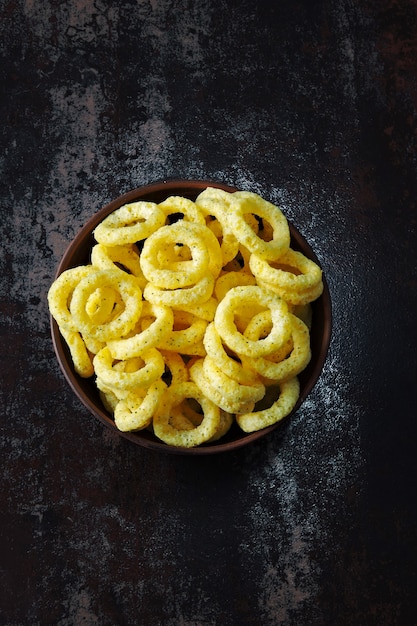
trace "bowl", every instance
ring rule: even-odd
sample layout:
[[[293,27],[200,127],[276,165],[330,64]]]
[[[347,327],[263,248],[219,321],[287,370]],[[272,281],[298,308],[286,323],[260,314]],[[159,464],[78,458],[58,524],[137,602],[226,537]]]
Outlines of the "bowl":
[[[118,430],[111,415],[103,408],[94,380],[81,378],[75,373],[67,346],[60,333],[55,321],[51,316],[51,330],[53,346],[61,369],[71,389],[91,414],[107,427],[122,437],[137,445],[150,449],[167,453],[193,455],[207,455],[236,450],[269,435],[282,424],[283,420],[274,425],[253,433],[245,433],[234,423],[228,434],[218,441],[187,449],[170,446],[159,440],[148,430],[133,432],[122,432]],[[66,250],[56,272],[56,277],[69,268],[90,263],[90,252],[95,242],[92,234],[96,226],[109,214],[123,205],[137,200],[150,201],[159,203],[173,194],[195,200],[199,193],[209,186],[219,188],[231,193],[238,189],[228,185],[208,180],[164,180],[134,189],[122,195],[97,211],[78,233]],[[292,412],[285,419],[289,418],[299,408],[313,388],[321,373],[329,347],[331,331],[331,302],[327,281],[323,275],[324,290],[322,294],[313,304],[313,323],[311,333],[311,343],[312,357],[306,369],[299,375],[300,387],[300,395],[297,403]],[[320,265],[315,253],[307,242],[290,222],[291,246]]]

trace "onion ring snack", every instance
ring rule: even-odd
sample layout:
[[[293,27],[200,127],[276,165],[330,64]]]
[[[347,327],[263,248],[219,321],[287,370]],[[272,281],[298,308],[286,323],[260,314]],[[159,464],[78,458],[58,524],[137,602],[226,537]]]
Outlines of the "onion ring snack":
[[[214,278],[210,273],[202,278],[196,283],[189,287],[174,289],[164,289],[150,283],[147,284],[143,291],[144,296],[149,302],[173,307],[177,307],[202,304],[206,302],[212,295],[214,287]]]
[[[298,375],[307,365],[311,357],[311,352],[309,338],[309,330],[302,320],[291,314],[291,347],[289,353],[285,355],[285,353],[288,349],[288,344],[284,346],[284,350],[277,355],[273,353],[268,357],[264,357],[244,358],[244,364],[247,365],[265,378],[278,383]]]
[[[250,252],[259,254],[262,258],[274,260],[287,251],[290,244],[290,234],[287,220],[279,208],[265,200],[256,193],[240,191],[230,194],[218,189],[208,189],[200,194],[196,200],[197,206],[203,206],[208,214],[213,214],[219,221],[223,218],[224,230],[232,232],[238,241],[246,247]],[[246,216],[256,215],[267,222],[272,227],[272,238],[269,242],[262,239],[254,229],[253,224]],[[227,210],[223,210],[226,204]]]
[[[117,403],[114,410],[114,414],[115,422],[119,430],[126,432],[140,430],[147,427],[151,423],[153,416],[166,387],[165,383],[159,379],[149,385],[145,392],[142,393],[137,391],[131,393]]]
[[[109,349],[106,345],[94,358],[93,363],[96,374],[111,389],[131,389],[147,387],[152,383],[161,378],[165,368],[163,357],[157,349],[151,348],[144,352],[140,360],[143,361],[138,368],[133,371],[120,371],[113,367],[114,362]]]
[[[145,240],[140,259],[141,268],[147,280],[157,287],[165,289],[176,289],[189,286],[194,284],[204,277],[209,264],[209,252],[201,235],[201,230],[206,228],[202,226],[200,230],[196,224],[179,221],[171,225],[162,227]],[[161,248],[177,245],[187,246],[191,253],[191,259],[169,263],[161,267],[158,261],[158,253]]]
[[[64,271],[53,283],[48,292],[48,303],[51,314],[58,324],[60,329],[64,329],[68,331],[78,331],[78,325],[74,320],[68,306],[75,288],[81,280],[91,272],[91,267],[87,266],[80,266]]]
[[[169,223],[170,216],[176,216],[180,213],[183,220],[187,222],[194,222],[205,226],[205,218],[201,211],[196,207],[195,203],[188,199],[180,196],[170,196],[158,205],[158,206],[164,213]]]
[[[61,328],[61,333],[67,344],[71,355],[76,373],[83,378],[88,378],[94,374],[94,369],[91,357],[89,353],[86,345],[81,335],[76,331],[68,330],[64,327]]]
[[[285,301],[271,293],[257,286],[240,286],[231,289],[220,302],[215,315],[214,322],[217,331],[229,348],[239,354],[255,357],[265,355],[279,348],[290,336],[291,328],[288,307]],[[250,340],[237,330],[234,320],[235,311],[240,307],[244,307],[252,304],[261,306],[271,311],[272,330],[267,337],[261,341]]]
[[[173,327],[174,321],[174,315],[172,309],[166,306],[154,304],[144,301],[142,310],[141,323],[138,328],[134,329],[128,336],[117,339],[109,340],[107,344],[113,357],[122,360],[138,356],[148,349],[157,345],[169,335]],[[146,327],[143,329],[144,323]]]
[[[173,194],[160,201],[136,200],[120,205],[95,224],[87,262],[65,270],[54,280],[48,292],[49,309],[67,346],[74,370],[79,377],[92,380],[104,408],[112,417],[112,424],[122,433],[144,432],[164,445],[186,450],[220,441],[234,432],[254,433],[280,421],[292,413],[300,396],[299,378],[311,359],[310,332],[315,322],[311,304],[323,292],[323,277],[319,265],[291,246],[290,227],[281,209],[256,194],[246,191],[229,191],[209,186],[194,196],[195,201]]]
[[[130,204],[124,205],[112,213],[99,224],[94,231],[94,235],[97,242],[110,246],[131,244],[143,240],[165,224],[166,217],[164,213],[156,204],[149,202],[137,202]]]
[[[258,283],[278,294],[288,302],[295,305],[305,304],[316,299],[321,295],[323,288],[321,268],[315,263],[300,252],[289,249],[286,253],[279,258],[277,262],[269,262],[255,254],[250,255],[249,265]]]
[[[138,283],[135,278],[126,273],[122,278],[118,270],[100,270],[96,272],[90,272],[78,283],[73,292],[70,307],[71,313],[77,327],[81,333],[85,332],[95,338],[104,341],[125,335],[133,328],[140,316],[143,304],[141,291]],[[125,306],[121,314],[110,320],[101,324],[95,324],[87,312],[87,302],[96,289],[104,286],[111,286],[121,297]]]
[[[223,393],[224,389],[214,386],[204,373],[204,359],[200,358],[191,365],[190,370],[190,378],[200,389],[204,389],[205,395],[216,405],[226,412],[233,414],[243,413],[254,409],[255,401],[250,400],[244,401],[240,398],[233,398]]]
[[[171,445],[187,447],[192,447],[201,444],[215,436],[216,432],[220,425],[220,408],[207,398],[197,385],[192,382],[185,382],[171,386],[163,396],[154,416],[153,422],[155,434],[163,441]],[[203,419],[199,425],[190,430],[179,430],[170,423],[171,413],[172,407],[176,407],[180,405],[189,398],[193,398],[200,404],[203,411]]]
[[[204,346],[208,357],[212,358],[223,372],[232,379],[242,384],[250,384],[253,379],[253,371],[243,366],[240,360],[234,358],[227,352],[220,336],[216,329],[214,323],[210,323],[207,327],[204,337]]]
[[[299,382],[297,377],[287,380],[279,384],[279,397],[271,406],[263,410],[245,413],[236,415],[236,420],[240,427],[246,432],[251,432],[265,428],[280,421],[292,411],[297,401],[299,394]]]

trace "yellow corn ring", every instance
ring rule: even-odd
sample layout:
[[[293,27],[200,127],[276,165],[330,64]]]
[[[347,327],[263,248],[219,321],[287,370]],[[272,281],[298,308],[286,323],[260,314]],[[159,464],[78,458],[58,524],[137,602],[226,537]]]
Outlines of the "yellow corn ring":
[[[75,372],[80,376],[84,378],[91,377],[94,373],[94,369],[92,359],[82,338],[79,332],[65,329],[67,328],[60,328],[60,331],[69,349],[73,363]]]
[[[213,403],[225,411],[232,414],[251,411],[255,405],[255,401],[247,401],[243,402],[238,399],[233,399],[222,394],[223,393],[208,381],[203,369],[203,363],[204,359],[200,358],[192,363],[189,370],[191,380],[200,388],[201,392],[205,394]]]
[[[203,372],[206,379],[212,387],[218,390],[226,399],[237,402],[240,404],[244,404],[248,402],[256,402],[262,399],[265,394],[265,387],[257,376],[253,375],[251,384],[243,384],[238,382],[226,374],[219,368],[211,357],[205,357],[203,360]]]
[[[275,362],[268,357],[263,357],[253,358],[247,357],[245,361],[249,366],[264,377],[278,383],[296,376],[307,366],[311,358],[310,337],[308,328],[300,319],[291,314],[292,334],[292,340],[293,346],[289,355],[282,360]]]
[[[296,377],[279,384],[280,395],[276,401],[268,408],[254,412],[248,412],[236,416],[236,420],[241,429],[245,432],[254,432],[275,424],[291,413],[297,402],[299,395],[300,385],[297,377]]]
[[[321,283],[322,277],[322,270],[315,262],[308,258],[300,252],[289,249],[276,263],[266,260],[255,254],[252,254],[249,260],[251,270],[256,278],[283,290],[297,291],[300,292],[312,289]]]
[[[97,325],[106,323],[116,316],[122,309],[122,301],[119,293],[114,290],[113,288],[106,285],[102,287],[98,287],[88,298],[86,303],[85,310],[93,325]]]
[[[324,286],[321,280],[317,285],[304,290],[300,290],[287,288],[282,288],[275,284],[266,282],[259,278],[257,284],[267,290],[277,295],[286,301],[291,307],[296,306],[304,306],[313,302],[322,294]]]
[[[79,329],[75,321],[69,308],[69,304],[74,290],[81,280],[93,271],[92,266],[81,266],[69,269],[61,273],[52,284],[48,292],[48,304],[51,314],[57,323],[60,329],[65,329],[69,331],[78,331]]]
[[[108,215],[94,230],[94,236],[96,241],[107,246],[113,246],[131,244],[141,241],[150,236],[152,233],[165,224],[165,214],[156,204],[151,202],[140,201],[124,205]]]
[[[185,382],[170,386],[162,397],[154,415],[153,424],[153,428],[156,436],[167,444],[177,446],[188,448],[197,446],[209,440],[214,436],[220,423],[220,409],[203,394],[196,384],[192,382]],[[201,406],[203,413],[203,418],[200,424],[192,429],[188,430],[181,430],[174,427],[170,421],[172,408],[180,406],[183,402],[190,398],[195,399]]]
[[[246,326],[243,335],[252,340],[257,340],[265,338],[271,330],[272,325],[270,312],[268,309],[254,315]],[[276,351],[267,355],[267,359],[276,363],[287,358],[293,348],[292,334],[289,339]],[[249,361],[250,357],[242,357],[245,369]]]
[[[97,270],[86,275],[77,285],[74,289],[70,305],[70,309],[73,319],[81,333],[86,333],[101,341],[105,341],[125,335],[134,327],[141,314],[142,306],[142,293],[136,278],[128,274],[121,275],[121,272],[113,270]],[[119,293],[124,305],[123,311],[116,317],[102,324],[95,324],[88,314],[86,309],[88,300],[97,288],[109,286]]]
[[[183,311],[191,314],[197,317],[205,320],[209,322],[213,321],[218,302],[216,298],[210,297],[208,300],[199,304],[191,305],[173,305],[170,307],[174,310]]]
[[[239,271],[229,271],[219,276],[219,277],[216,281],[214,289],[214,294],[218,301],[221,301],[228,292],[234,287],[241,286],[256,285],[256,281],[255,277],[246,273]]]
[[[217,366],[229,377],[242,384],[250,384],[253,379],[253,373],[250,369],[243,367],[242,363],[229,355],[226,351],[221,338],[216,329],[214,323],[210,323],[207,327],[204,338],[204,345],[208,356],[212,358],[216,363]]]
[[[92,265],[99,269],[103,269],[118,270],[124,273],[127,272],[133,275],[138,279],[141,290],[145,286],[146,280],[141,270],[139,252],[137,248],[134,244],[123,246],[106,246],[102,244],[97,244],[92,248],[91,259]]]
[[[234,418],[232,414],[222,410],[220,410],[220,420],[219,425],[215,433],[208,441],[210,442],[217,441],[227,434],[234,422]]]
[[[199,194],[195,202],[197,206],[203,213],[206,217],[206,222],[209,229],[213,232],[220,243],[222,262],[222,267],[229,262],[235,257],[238,251],[239,243],[232,229],[230,229],[226,216],[231,199],[231,194],[219,189],[209,187]]]
[[[165,367],[164,361],[162,356],[156,348],[151,348],[144,352],[140,358],[143,363],[143,365],[134,371],[121,371],[113,367],[114,361],[109,348],[106,346],[94,357],[93,362],[94,368],[97,375],[100,379],[112,389],[116,388],[121,389],[132,389],[136,387],[144,387],[148,386],[163,375]]]
[[[174,321],[174,316],[172,310],[168,306],[154,304],[147,302],[143,302],[142,314],[138,324],[135,328],[135,333],[123,338],[110,340],[107,343],[113,358],[123,360],[141,355],[145,351],[150,348],[156,346],[168,336],[172,330]],[[147,324],[143,327],[145,319]],[[140,327],[142,321],[142,329]]]
[[[144,244],[140,259],[142,271],[147,280],[157,287],[168,289],[176,289],[193,285],[203,277],[208,267],[210,259],[206,243],[202,236],[202,231],[206,227],[197,224],[180,221],[170,225],[162,227],[147,238]],[[191,260],[172,262],[168,265],[160,266],[158,254],[159,250],[170,249],[177,244],[189,248],[191,255]]]
[[[165,366],[165,373],[170,375],[170,381],[168,386],[188,381],[189,379],[188,369],[182,357],[178,353],[169,351],[159,350],[164,360]]]
[[[288,250],[290,243],[290,233],[288,223],[284,215],[278,207],[260,197],[259,195],[251,192],[242,191],[231,194],[232,198],[226,216],[230,228],[240,242],[252,253],[258,254],[262,258],[273,260],[277,259]],[[265,241],[247,217],[249,215],[254,215],[269,223],[272,228],[272,237],[271,241]]]
[[[264,290],[258,286],[242,286],[231,289],[220,302],[215,315],[214,322],[217,331],[227,346],[236,353],[252,357],[263,356],[276,350],[289,339],[291,331],[291,326],[287,304],[280,298],[271,293]],[[271,310],[272,329],[268,336],[261,341],[253,341],[245,337],[238,330],[234,321],[235,311],[253,304]]]
[[[121,431],[135,431],[144,429],[152,422],[153,415],[166,388],[166,384],[159,379],[149,385],[144,395],[134,391],[129,394],[117,403],[114,410],[114,417],[117,428]]]
[[[183,311],[174,311],[174,323],[172,331],[166,336],[158,342],[158,348],[165,350],[174,351],[180,354],[190,346],[202,342],[208,323],[205,319],[198,318],[191,314]]]
[[[205,225],[205,219],[203,213],[198,208],[194,202],[186,198],[179,196],[171,196],[158,204],[158,206],[164,213],[167,219],[168,217],[173,215],[177,217],[179,213],[183,221],[196,223]]]
[[[177,307],[201,304],[207,301],[212,296],[214,285],[214,278],[211,273],[205,276],[194,285],[187,287],[176,289],[166,289],[160,288],[150,283],[148,283],[144,289],[143,294],[144,298],[150,302],[168,306]]]

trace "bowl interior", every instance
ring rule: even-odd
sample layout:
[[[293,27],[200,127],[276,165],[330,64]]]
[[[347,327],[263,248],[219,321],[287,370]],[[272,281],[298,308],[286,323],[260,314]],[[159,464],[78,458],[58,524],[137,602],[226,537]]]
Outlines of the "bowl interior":
[[[148,430],[129,433],[119,431],[115,425],[113,418],[103,407],[93,378],[84,380],[75,373],[69,351],[55,321],[51,317],[51,330],[53,344],[58,361],[67,381],[74,392],[89,411],[106,426],[115,431],[121,436],[140,446],[174,454],[205,455],[234,450],[261,438],[277,428],[282,422],[251,434],[243,433],[235,423],[226,435],[219,441],[188,449],[170,446],[160,441]],[[144,200],[159,203],[173,194],[194,200],[200,192],[209,186],[217,187],[229,192],[235,192],[236,188],[213,181],[192,181],[174,180],[154,183],[128,192],[106,205],[91,218],[80,231],[68,247],[58,267],[56,276],[69,268],[90,263],[90,253],[95,241],[92,234],[95,227],[109,214],[124,204],[138,200]],[[325,277],[323,275],[324,292],[313,304],[313,323],[311,333],[311,342],[312,358],[305,370],[299,375],[300,385],[300,397],[292,412],[286,419],[298,409],[316,383],[325,361],[330,341],[331,327],[331,304],[329,290]],[[313,250],[293,225],[289,223],[292,248],[300,251],[318,264],[320,264]]]

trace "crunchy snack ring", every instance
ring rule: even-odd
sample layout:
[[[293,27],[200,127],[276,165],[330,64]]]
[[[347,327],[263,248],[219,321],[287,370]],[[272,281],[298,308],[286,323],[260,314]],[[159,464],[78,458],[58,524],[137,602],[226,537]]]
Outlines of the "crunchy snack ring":
[[[229,396],[225,396],[220,389],[212,385],[205,374],[203,364],[204,359],[200,358],[193,362],[189,369],[190,377],[191,379],[208,398],[224,411],[232,414],[236,414],[242,412],[252,411],[255,405],[255,401],[251,400],[244,401],[239,398],[233,398]]]
[[[176,289],[193,285],[201,279],[205,274],[209,264],[209,252],[201,233],[203,226],[199,228],[196,224],[179,221],[171,225],[161,227],[146,239],[141,254],[140,261],[142,270],[147,280],[155,286],[166,289]],[[168,263],[160,264],[159,259],[159,251],[179,244],[190,251],[191,259]]]
[[[205,320],[209,322],[213,321],[218,302],[215,297],[209,297],[209,299],[203,302],[195,304],[188,304],[190,305],[182,304],[174,304],[170,306],[174,310],[186,312],[191,314],[197,317]]]
[[[279,208],[265,200],[255,193],[242,191],[232,194],[233,198],[227,213],[227,220],[230,228],[240,242],[252,253],[258,254],[262,258],[273,260],[277,259],[281,256],[288,250],[290,243],[290,234],[288,224],[286,219]],[[254,229],[245,216],[249,214],[258,216],[272,226],[272,239],[266,242]]]
[[[165,305],[178,308],[183,306],[195,305],[205,303],[211,297],[214,286],[214,278],[212,274],[208,274],[202,278],[196,283],[189,287],[174,289],[165,289],[157,287],[151,283],[147,283],[143,293],[145,299],[152,303]]]
[[[95,239],[100,243],[109,246],[132,244],[144,239],[165,224],[165,214],[156,203],[140,201],[124,205],[109,215],[95,228],[94,233]]]
[[[199,445],[211,439],[216,433],[220,425],[220,409],[210,400],[203,394],[199,387],[192,382],[186,382],[173,385],[169,387],[163,396],[155,413],[153,421],[153,426],[155,434],[163,441],[170,445],[186,447],[191,447]],[[200,405],[203,412],[202,420],[200,424],[189,430],[180,430],[174,427],[171,422],[171,416],[172,408],[179,406],[188,399],[195,399]]]
[[[192,347],[197,345],[201,346],[208,322],[189,313],[182,311],[174,311],[174,323],[173,328],[169,335],[161,339],[158,343],[158,347],[166,351],[173,351],[182,354],[193,354]],[[199,354],[199,350],[196,354]]]
[[[204,337],[204,345],[206,350],[207,356],[211,357],[216,363],[219,368],[228,376],[234,380],[242,384],[250,384],[253,379],[253,372],[249,369],[244,367],[240,361],[230,356],[224,346],[222,339],[216,329],[214,323],[210,323],[207,327]]]
[[[174,218],[181,214],[181,217],[184,221],[198,223],[205,226],[205,219],[203,213],[198,208],[195,203],[188,199],[180,196],[170,196],[162,202],[157,205],[163,211],[169,222],[170,216]]]
[[[224,267],[236,257],[239,251],[239,243],[234,234],[225,227],[218,219],[211,216],[208,216],[206,224],[216,237],[220,244],[221,256],[221,265]]]
[[[91,356],[85,343],[80,333],[76,331],[68,330],[65,327],[61,328],[61,333],[70,351],[74,366],[74,368],[78,375],[83,378],[88,378],[94,374],[94,369]]]
[[[239,354],[255,357],[265,355],[279,348],[290,337],[291,329],[288,307],[284,300],[279,298],[257,286],[238,286],[230,290],[219,303],[214,320],[214,324],[217,331],[229,348]],[[245,337],[238,331],[234,322],[235,311],[240,307],[245,307],[252,304],[271,310],[272,329],[268,336],[261,341],[253,341]]]
[[[227,220],[226,214],[229,209],[232,195],[222,190],[209,187],[198,195],[195,202],[197,206],[203,213],[206,217],[206,223],[221,243],[222,265],[224,266],[234,258],[238,252],[239,243]]]
[[[300,319],[293,315],[290,315],[292,328],[291,333],[291,347],[289,353],[284,357],[279,359],[273,354],[267,357],[244,357],[244,363],[265,378],[275,382],[281,382],[297,376],[307,365],[311,357],[311,353],[308,328]],[[253,337],[257,335],[246,332]]]
[[[154,304],[144,301],[141,316],[139,323],[139,328],[135,327],[131,333],[126,336],[119,339],[111,339],[107,343],[113,358],[123,360],[141,355],[146,350],[159,344],[166,337],[171,333],[174,321],[174,314],[170,307],[162,305]]]
[[[57,322],[60,328],[69,331],[78,331],[78,327],[68,306],[74,290],[81,280],[94,270],[89,266],[80,266],[64,271],[53,283],[48,292],[48,303],[51,314]]]
[[[110,320],[114,315],[116,308],[119,313],[123,308],[123,302],[118,292],[108,285],[104,285],[96,288],[88,298],[85,306],[85,310],[93,325],[103,324]]]
[[[323,289],[322,278],[322,271],[319,266],[300,252],[289,249],[276,263],[261,258],[257,254],[252,254],[249,260],[249,264],[252,271],[258,282],[279,295],[292,304],[304,304],[317,298],[321,293]]]
[[[140,316],[142,309],[142,294],[137,280],[132,276],[126,273],[122,276],[119,270],[99,270],[89,273],[78,283],[73,292],[70,307],[71,314],[76,326],[81,333],[85,333],[101,341],[105,341],[125,335],[133,328]],[[96,324],[87,313],[87,302],[96,289],[107,286],[113,288],[120,296],[124,304],[124,310],[117,316],[101,324]]]
[[[165,351],[161,349],[160,351],[163,357],[165,364],[165,370],[163,378],[164,378],[166,373],[170,379],[169,385],[172,385],[188,381],[189,379],[188,369],[181,355],[175,352],[169,351]]]
[[[323,292],[323,285],[322,281],[313,287],[302,291],[295,289],[284,289],[273,283],[270,283],[258,278],[257,283],[258,285],[273,293],[275,293],[283,299],[290,305],[295,306],[304,306],[316,300]]]
[[[280,394],[278,399],[269,407],[265,409],[253,412],[249,412],[236,415],[236,420],[241,429],[245,432],[253,432],[267,427],[278,422],[290,413],[293,409],[298,399],[300,387],[298,378],[296,377],[289,380],[279,383]]]
[[[265,393],[265,387],[256,374],[252,375],[251,383],[246,384],[240,383],[223,372],[221,368],[217,366],[213,358],[206,356],[203,360],[203,372],[206,379],[212,387],[216,389],[229,401],[237,401],[241,406],[251,401],[255,403],[263,398]]]
[[[222,300],[227,293],[234,287],[240,286],[257,285],[255,277],[250,274],[240,271],[227,271],[218,278],[215,284],[214,293],[218,301]]]
[[[97,244],[92,248],[91,257],[91,263],[98,269],[103,269],[118,270],[123,273],[127,272],[133,275],[138,279],[141,290],[145,286],[146,280],[143,275],[140,263],[140,252],[134,244],[122,246],[106,246],[102,244]]]
[[[143,353],[140,359],[142,366],[132,371],[119,371],[113,367],[114,360],[108,347],[106,345],[94,358],[93,363],[96,374],[101,380],[111,388],[128,389],[132,389],[138,387],[146,387],[162,376],[165,366],[163,358],[159,351],[154,348],[149,349]]]
[[[269,334],[272,325],[270,311],[268,310],[264,310],[253,316],[245,327],[243,334],[246,337],[253,340],[257,340],[265,338]],[[277,350],[268,354],[266,358],[271,361],[276,363],[287,358],[293,348],[293,342],[292,335],[290,335],[289,339]],[[242,357],[242,361],[246,363],[244,367],[247,367],[250,357]]]
[[[146,390],[137,390],[133,391],[124,398],[118,401],[114,409],[114,417],[116,425],[120,431],[133,431],[140,430],[149,426],[152,421],[153,415],[167,386],[160,378],[149,385]]]

